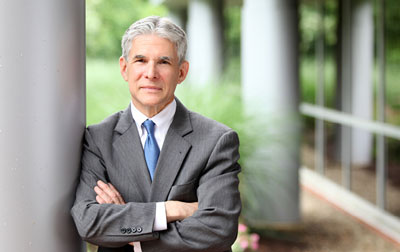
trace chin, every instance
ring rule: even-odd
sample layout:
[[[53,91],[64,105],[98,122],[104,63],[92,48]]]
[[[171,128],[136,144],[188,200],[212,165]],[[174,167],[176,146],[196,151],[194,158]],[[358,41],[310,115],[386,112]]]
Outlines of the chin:
[[[142,99],[141,102],[142,104],[148,107],[153,107],[162,106],[163,103],[164,105],[164,100],[159,98],[155,98],[154,97],[150,98]]]

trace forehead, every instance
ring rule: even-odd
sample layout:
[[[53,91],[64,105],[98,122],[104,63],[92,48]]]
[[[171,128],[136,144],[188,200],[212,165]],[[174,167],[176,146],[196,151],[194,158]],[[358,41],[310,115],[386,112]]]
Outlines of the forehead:
[[[174,43],[167,39],[153,34],[146,35],[140,35],[136,37],[132,42],[131,53],[130,51],[131,56],[137,55],[139,54],[145,56],[160,56],[177,57],[177,52]]]

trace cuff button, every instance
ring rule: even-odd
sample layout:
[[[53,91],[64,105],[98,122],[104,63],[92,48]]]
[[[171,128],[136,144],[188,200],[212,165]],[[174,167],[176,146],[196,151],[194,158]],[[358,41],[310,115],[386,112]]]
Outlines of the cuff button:
[[[127,232],[126,228],[121,228],[120,230],[122,234],[125,234]]]
[[[141,233],[142,231],[142,227],[137,227],[137,229],[136,229],[138,233]]]

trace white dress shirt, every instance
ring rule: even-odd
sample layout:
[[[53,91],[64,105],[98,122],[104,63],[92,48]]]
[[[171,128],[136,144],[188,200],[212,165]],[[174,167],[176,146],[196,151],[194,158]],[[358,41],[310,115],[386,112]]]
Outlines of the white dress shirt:
[[[132,116],[136,124],[143,148],[147,137],[147,132],[142,124],[148,119],[152,120],[155,124],[154,129],[154,135],[158,145],[161,152],[167,132],[173,120],[176,110],[176,101],[174,100],[169,104],[160,112],[151,118],[149,118],[142,113],[131,103],[131,108]],[[155,220],[153,226],[153,231],[159,231],[167,229],[167,222],[165,206],[165,202],[156,202],[156,209]],[[140,242],[134,242],[133,252],[142,252]]]

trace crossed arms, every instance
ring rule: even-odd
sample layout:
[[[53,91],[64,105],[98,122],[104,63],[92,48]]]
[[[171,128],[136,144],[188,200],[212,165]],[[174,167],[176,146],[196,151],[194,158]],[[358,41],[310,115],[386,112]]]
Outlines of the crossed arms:
[[[167,201],[165,203],[166,219],[167,223],[183,220],[193,215],[198,208],[198,202],[189,203],[178,201]],[[116,188],[110,183],[105,183],[102,181],[100,179],[94,189],[97,195],[95,200],[100,204],[111,204],[124,205],[126,204],[123,198]],[[133,246],[133,242],[130,243],[130,245]]]
[[[189,203],[178,201],[166,201],[165,204],[167,223],[185,219],[186,218],[193,215],[193,214],[198,208],[198,202]],[[126,204],[124,200],[121,195],[115,187],[110,183],[107,184],[100,180],[99,180],[96,185],[94,189],[97,195],[95,200],[100,204],[111,204],[124,205]]]

